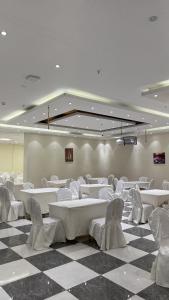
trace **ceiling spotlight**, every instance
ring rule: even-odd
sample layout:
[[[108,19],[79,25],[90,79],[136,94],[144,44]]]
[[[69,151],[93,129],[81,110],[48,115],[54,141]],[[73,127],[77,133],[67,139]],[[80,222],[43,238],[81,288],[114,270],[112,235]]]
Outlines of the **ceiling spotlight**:
[[[112,114],[113,112],[111,109],[110,113]]]
[[[8,35],[7,34],[7,32],[3,30],[2,32],[1,30],[1,35],[4,36]]]
[[[43,111],[43,115],[46,115],[45,111],[44,113]]]
[[[57,63],[55,67],[58,69],[60,68],[60,65],[58,64]]]
[[[144,120],[144,117],[142,117],[142,120]]]
[[[59,109],[56,108],[53,110],[57,111]]]
[[[70,102],[67,104],[72,105],[72,103]]]
[[[158,94],[156,94],[155,93],[154,98],[157,98],[158,96]]]
[[[94,107],[92,105],[91,110],[94,110]]]
[[[78,115],[78,119],[79,118],[82,116]]]

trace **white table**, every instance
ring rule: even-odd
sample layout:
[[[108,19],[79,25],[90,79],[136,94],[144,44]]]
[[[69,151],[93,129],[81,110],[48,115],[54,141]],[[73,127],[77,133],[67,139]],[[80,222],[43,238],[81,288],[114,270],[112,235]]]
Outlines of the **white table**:
[[[98,177],[100,178],[89,177],[87,181],[88,181],[88,184],[102,184],[102,181],[104,185],[105,184],[104,181],[105,183],[104,179],[105,181],[106,177]]]
[[[49,212],[49,208],[48,204],[52,202],[56,202],[57,200],[57,193],[59,189],[57,188],[36,188],[38,189],[33,189],[21,190],[22,194],[22,199],[20,199],[24,204],[26,212],[27,212],[27,199],[29,199],[31,197],[38,201],[38,202],[40,205],[42,214],[48,213]]]
[[[57,187],[55,188],[65,187],[66,183],[68,179],[64,179],[60,180],[55,180],[51,181],[53,180],[48,181],[49,188],[50,187]]]
[[[105,187],[112,188],[112,186],[111,185],[101,184],[81,184],[80,186],[80,190],[82,194],[86,194],[93,197],[98,198],[98,194],[100,189]]]
[[[107,204],[107,200],[86,198],[86,199],[67,201],[52,203],[49,204],[49,213],[51,217],[56,218],[60,218],[63,222],[64,227],[67,239],[72,240],[79,236],[83,236],[88,234],[89,232],[89,225],[91,220],[95,218],[98,218],[105,217],[106,210]]]
[[[150,182],[136,181],[126,181],[128,182],[123,182],[123,188],[126,189],[135,188],[137,186],[140,188],[144,189],[148,189],[150,184]]]
[[[150,190],[140,191],[141,197],[142,202],[144,203],[153,205],[155,207],[161,206],[165,201],[169,201],[169,190],[164,190],[156,189],[152,189],[154,190]]]

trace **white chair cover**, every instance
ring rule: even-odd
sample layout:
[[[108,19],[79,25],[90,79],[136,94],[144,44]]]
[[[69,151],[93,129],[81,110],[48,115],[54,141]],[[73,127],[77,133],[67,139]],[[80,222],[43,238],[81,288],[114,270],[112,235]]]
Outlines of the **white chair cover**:
[[[63,226],[61,220],[58,219],[46,218],[43,219],[42,217],[39,203],[34,199],[30,198],[27,202],[27,206],[28,212],[29,213],[31,217],[32,225],[30,233],[29,237],[28,235],[27,243],[31,245],[33,249],[37,250],[41,250],[49,247],[52,243],[57,242],[65,242],[65,234]]]
[[[115,189],[116,191],[116,187],[118,182],[118,178],[116,177],[114,179],[114,183]]]
[[[131,200],[132,206],[132,210],[128,218],[129,221],[132,221],[137,224],[141,223],[145,223],[147,222],[149,217],[153,210],[153,206],[148,204],[143,204],[141,200],[140,190],[132,188],[129,192],[129,196]]]
[[[14,183],[11,181],[7,180],[5,184],[5,185],[9,191],[10,195],[10,201],[15,201],[14,190],[15,190],[14,187]]]
[[[4,178],[1,174],[0,179],[0,183],[3,184],[5,183]]]
[[[0,222],[7,222],[8,220],[8,216],[10,208],[10,198],[8,189],[4,186],[1,186],[0,189]]]
[[[140,176],[142,177],[139,177],[139,181],[144,182],[148,182],[148,177],[144,176]]]
[[[111,201],[113,198],[114,200],[115,195],[113,189],[111,188],[103,187],[105,188],[101,188],[99,191],[99,199],[103,199]]]
[[[45,177],[41,179],[41,186],[45,188],[48,187],[48,182],[46,178]]]
[[[164,190],[169,190],[169,182],[165,180],[164,180],[162,184],[163,191]]]
[[[57,193],[57,200],[60,201],[68,201],[72,200],[72,194],[70,190],[71,189],[65,188],[60,188],[58,192]]]
[[[121,180],[118,180],[116,187],[116,191],[115,191],[117,194],[121,194],[123,191],[123,182],[125,181]]]
[[[59,177],[55,175],[51,175],[50,180],[53,181],[59,180]]]
[[[73,181],[71,182],[70,183],[70,190],[72,194],[72,199],[75,200],[80,198],[80,185],[78,181]]]
[[[154,179],[151,179],[149,185],[147,189],[152,189],[154,183]]]
[[[13,196],[11,200],[11,192],[5,187],[0,187],[1,193],[0,191],[1,205],[2,203],[1,217],[3,221],[13,221],[18,219],[18,217],[22,217],[25,215],[24,211],[24,207],[22,202],[13,200],[14,198]]]
[[[77,178],[79,179],[77,181],[81,184],[85,184],[86,183],[85,179],[81,176]]]
[[[89,228],[89,233],[96,241],[101,250],[108,250],[114,248],[126,247],[126,243],[122,229],[121,224],[122,215],[124,204],[123,200],[119,198],[117,198],[110,201],[107,207],[106,214],[106,218],[96,219],[92,220],[92,221]]]
[[[91,174],[86,174],[84,177],[85,180],[87,184],[89,183],[88,179],[92,177]]]
[[[29,189],[33,189],[34,188],[34,184],[33,184],[30,182],[27,182],[23,183],[23,188],[24,190]]]
[[[124,176],[121,176],[120,179],[121,180],[125,182],[129,181],[128,180],[128,177]]]
[[[151,276],[152,278],[156,283],[158,285],[169,288],[169,235],[169,212],[166,210],[162,208],[156,208],[152,213],[149,219],[149,223],[156,242],[158,243],[159,247],[158,255],[153,263],[151,272]]]
[[[111,173],[108,177],[108,184],[113,186],[114,191],[115,190],[114,181],[115,176],[112,174]]]

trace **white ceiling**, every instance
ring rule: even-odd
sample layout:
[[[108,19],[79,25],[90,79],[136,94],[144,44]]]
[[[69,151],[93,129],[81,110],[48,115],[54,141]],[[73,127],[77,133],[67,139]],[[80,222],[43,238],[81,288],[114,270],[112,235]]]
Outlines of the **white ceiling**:
[[[141,96],[141,91],[143,87],[169,78],[169,40],[168,36],[169,20],[169,0],[163,0],[81,0],[28,0],[0,0],[0,30],[7,30],[7,37],[0,36],[0,102],[5,101],[6,105],[0,107],[0,119],[13,112],[33,104],[37,100],[60,89],[74,89],[88,92],[117,101],[108,105],[95,103],[86,99],[71,97],[61,97],[50,103],[50,113],[55,115],[54,106],[58,109],[57,113],[70,110],[69,101],[71,101],[73,107],[90,111],[93,104],[98,113],[142,121],[152,124],[152,127],[161,127],[166,126],[169,116],[162,116],[136,109],[134,105],[155,110],[159,113],[169,113],[169,101],[160,102],[160,96],[156,99]],[[43,112],[47,112],[47,103],[7,123],[34,126],[35,120],[32,119],[34,114],[37,121],[44,117]],[[77,126],[95,128],[98,121],[83,120]],[[24,79],[28,74],[38,75],[42,79],[32,84]],[[149,22],[149,17],[157,14],[158,20],[153,23]],[[70,123],[70,128],[75,121],[70,119],[65,123]],[[55,64],[61,64],[60,70],[55,68]],[[62,120],[59,125],[64,125]]]

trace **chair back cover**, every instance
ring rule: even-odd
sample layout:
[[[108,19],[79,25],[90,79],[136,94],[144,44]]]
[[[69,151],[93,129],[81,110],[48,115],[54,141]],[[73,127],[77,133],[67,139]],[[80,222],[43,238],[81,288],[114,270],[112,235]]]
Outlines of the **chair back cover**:
[[[137,225],[141,220],[142,213],[143,205],[142,207],[141,197],[139,189],[132,188],[131,190],[130,188],[129,195],[132,205],[132,210],[129,216],[129,221],[132,221],[136,223]]]
[[[118,180],[116,187],[116,193],[122,193],[123,189],[123,183],[124,181],[120,179],[121,180]]]
[[[70,190],[71,189],[65,188],[60,188],[58,192],[57,193],[57,200],[60,201],[68,201],[72,200],[72,194]]]
[[[41,225],[41,226],[43,225],[43,221],[41,212],[40,205],[35,199],[31,198],[30,197],[27,201],[27,210],[30,215],[31,219],[33,225]]]
[[[106,212],[105,225],[105,245],[102,244],[101,249],[106,250],[113,248],[117,248],[126,246],[126,242],[124,236],[121,225],[122,214],[124,206],[124,204],[123,200],[119,198],[116,198],[112,200],[108,204]]]
[[[122,181],[126,182],[128,181],[128,178],[125,176],[122,176],[121,175],[120,180],[124,180]]]
[[[5,184],[5,185],[9,191],[10,201],[15,201],[14,190],[15,190],[14,187],[14,183],[11,181],[7,180]]]
[[[154,183],[154,179],[151,179],[149,185],[148,189],[151,189],[152,188]]]
[[[45,177],[41,179],[41,183],[42,187],[48,187],[48,182],[46,178]]]
[[[111,188],[103,187],[105,188],[101,188],[99,191],[99,199],[103,199],[111,201],[113,199],[114,199],[115,194],[114,193],[113,189]]]
[[[108,177],[108,183],[109,185],[113,185],[114,187],[114,180],[115,176],[112,174],[111,173]]]
[[[51,175],[50,180],[53,181],[59,180],[59,177],[55,175]]]
[[[81,176],[79,177],[78,178],[78,182],[81,184],[85,184],[86,183],[85,179]]]
[[[115,190],[118,182],[118,178],[116,176],[114,179],[114,182]]]
[[[169,190],[169,182],[165,180],[164,180],[162,184],[163,191],[164,190]]]
[[[149,224],[153,234],[155,241],[160,245],[162,241],[168,239],[169,241],[169,229],[168,231],[169,225],[169,213],[166,209],[158,207],[154,210],[153,211],[149,218]]]
[[[24,190],[29,189],[33,189],[34,188],[34,184],[33,184],[30,182],[27,182],[23,183],[23,188]]]
[[[10,203],[10,198],[9,191],[5,186],[1,186],[0,189],[0,221],[3,222],[7,221],[8,220],[8,216],[11,204]]]
[[[77,181],[74,181],[70,182],[70,190],[74,199],[79,199],[80,197],[80,183]]]

